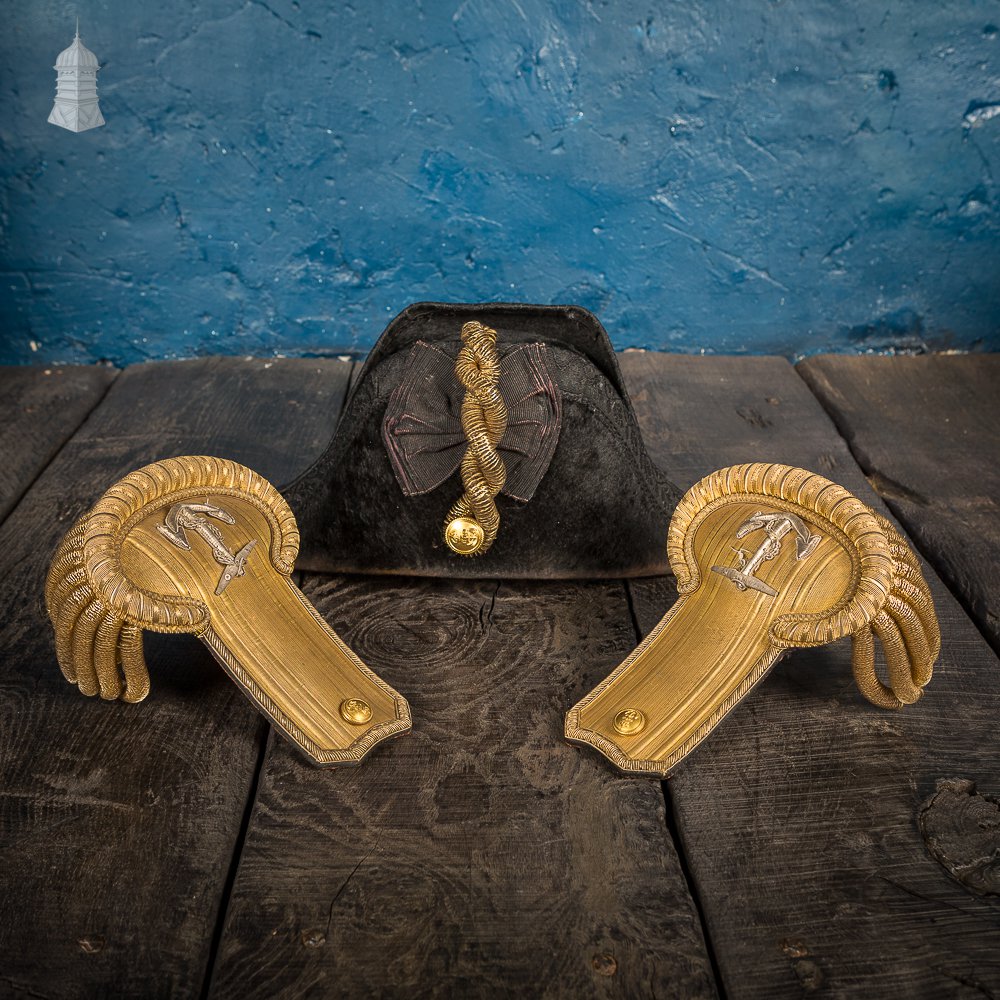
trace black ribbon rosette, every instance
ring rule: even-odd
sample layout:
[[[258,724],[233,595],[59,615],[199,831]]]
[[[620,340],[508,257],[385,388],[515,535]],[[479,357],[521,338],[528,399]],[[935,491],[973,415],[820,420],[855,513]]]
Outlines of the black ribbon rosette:
[[[623,577],[666,572],[665,530],[681,492],[648,459],[608,335],[594,316],[580,307],[506,304],[473,305],[422,303],[408,307],[388,325],[354,382],[332,442],[316,462],[283,492],[296,512],[304,542],[298,565],[320,571],[392,573],[439,576],[524,578]],[[499,389],[508,410],[507,428],[496,446],[508,473],[497,502],[501,515],[500,533],[488,553],[471,558],[459,558],[446,547],[442,534],[445,516],[462,487],[458,470],[467,445],[460,419],[464,390],[453,372],[463,324],[474,320],[496,330],[500,366]]]

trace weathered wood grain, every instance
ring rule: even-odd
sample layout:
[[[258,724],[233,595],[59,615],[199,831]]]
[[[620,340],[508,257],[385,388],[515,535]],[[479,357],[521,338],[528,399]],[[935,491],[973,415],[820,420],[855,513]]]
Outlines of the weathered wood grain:
[[[0,769],[0,995],[68,997],[185,997],[201,995],[220,903],[268,727],[194,637],[147,636],[153,692],[137,706],[87,699],[60,677],[40,596],[48,562],[65,529],[118,477],[153,459],[184,453],[216,453],[235,459],[280,482],[301,470],[327,440],[337,416],[351,366],[331,361],[206,360],[136,366],[123,372],[81,430],[66,444],[0,529],[0,602],[6,610],[0,629]]]
[[[356,770],[317,771],[279,738],[271,737],[211,984],[216,996],[711,996],[714,988],[705,945],[664,818],[660,784],[619,776],[597,754],[562,743],[562,713],[615,665],[636,643],[623,590],[615,583],[520,585],[315,578],[305,586],[334,628],[412,702],[415,732],[381,749]],[[217,917],[267,728],[193,638],[155,636],[148,643],[154,692],[142,706],[106,704],[82,698],[57,672],[39,599],[45,566],[63,530],[113,479],[141,463],[172,453],[210,451],[247,463],[280,484],[326,445],[348,370],[330,362],[243,362],[218,360],[129,368],[0,529],[0,597],[8,610],[0,634],[0,996],[191,996],[203,989]],[[944,628],[944,657],[923,701],[897,714],[874,710],[852,688],[848,644],[791,654],[683,766],[668,786],[668,826],[677,827],[729,997],[980,996],[1000,992],[996,814],[1000,758],[994,733],[1000,683],[997,659],[947,591],[931,576]],[[725,463],[770,459],[813,468],[873,501],[865,478],[800,378],[780,359],[673,358],[629,353],[622,361],[653,456],[683,486]],[[674,599],[668,580],[629,584],[634,617],[646,632]]]
[[[117,370],[106,366],[80,366],[48,368],[21,366],[1,366],[0,371],[0,522],[4,519],[33,481],[101,399],[117,374]]]
[[[316,997],[707,997],[716,992],[702,934],[665,822],[660,783],[622,780],[598,761],[563,742],[563,711],[632,648],[636,639],[621,583],[505,584],[435,580],[371,580],[309,577],[305,589],[340,635],[412,704],[414,732],[375,751],[358,770],[317,771],[285,744],[271,740],[210,990],[213,998]]]
[[[1000,793],[1000,750],[994,733],[1000,701],[1000,663],[946,588],[929,572],[943,632],[943,656],[922,701],[897,713],[880,711],[863,700],[851,681],[849,643],[790,653],[666,784],[728,998],[801,996],[956,997],[1000,994],[1000,888],[993,851],[1000,851],[1000,828],[981,825],[996,813],[988,797]],[[764,358],[702,358],[627,353],[621,360],[650,451],[676,482],[685,487],[716,467],[753,460],[785,462],[821,472],[878,506],[865,478],[806,385],[784,360]],[[644,634],[652,628],[676,597],[668,580],[630,583],[637,620]],[[977,863],[988,893],[967,887],[959,869]]]
[[[801,362],[796,368],[831,416],[872,485],[901,522],[948,585],[958,595],[993,645],[1000,652],[1000,355],[977,354],[880,357],[821,356]]]

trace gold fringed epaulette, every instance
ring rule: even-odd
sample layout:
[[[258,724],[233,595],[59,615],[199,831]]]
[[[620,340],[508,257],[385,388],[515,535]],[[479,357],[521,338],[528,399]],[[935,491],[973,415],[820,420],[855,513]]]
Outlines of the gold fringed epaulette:
[[[267,480],[237,462],[205,456],[186,456],[153,463],[131,473],[110,488],[64,538],[50,567],[45,590],[46,606],[55,631],[56,656],[65,678],[87,695],[136,702],[147,696],[151,685],[141,643],[143,630],[194,633],[204,642],[231,677],[268,717],[318,764],[358,763],[376,743],[411,728],[407,701],[372,672],[338,637],[290,579],[300,542],[295,518],[287,503]]]
[[[564,730],[570,741],[592,745],[624,771],[665,776],[710,733],[789,648],[821,645],[853,636],[853,673],[863,695],[879,707],[898,708],[920,698],[940,650],[940,634],[930,592],[914,554],[893,525],[839,485],[809,471],[776,464],[755,463],[722,469],[704,478],[687,492],[676,509],[668,531],[668,559],[677,579],[679,599],[630,657],[568,713]],[[875,636],[882,641],[887,679],[877,677],[875,662]]]

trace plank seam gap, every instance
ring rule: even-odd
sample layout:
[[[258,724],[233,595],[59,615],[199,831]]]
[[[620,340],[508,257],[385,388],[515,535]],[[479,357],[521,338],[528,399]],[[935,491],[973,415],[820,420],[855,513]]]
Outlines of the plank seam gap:
[[[220,900],[218,915],[212,937],[201,998],[205,1000],[210,996],[222,943],[229,907],[241,864],[244,846],[251,827],[256,805],[260,782],[268,755],[269,748],[274,737],[274,729],[261,716],[262,730],[256,764],[248,790],[248,795],[239,831],[234,844],[232,856]],[[343,414],[352,381],[359,364],[355,361],[352,366],[330,438],[332,442]],[[304,572],[296,571],[292,574],[294,582],[301,587],[305,577]]]
[[[907,520],[890,498],[884,497],[872,481],[872,477],[880,474],[864,450],[855,444],[855,438],[838,418],[837,412],[828,408],[822,397],[815,392],[809,379],[800,369],[800,363],[793,366],[794,370],[831,421],[836,431],[844,442],[849,452],[876,494],[904,530],[905,535],[912,548],[924,559],[958,603],[967,617],[993,651],[1000,656],[1000,644],[992,637],[981,623],[973,606],[958,586],[954,576],[944,564],[939,562],[933,551],[928,551],[912,533]]]
[[[89,420],[97,408],[102,404],[111,388],[116,382],[121,373],[120,369],[115,369],[114,375],[99,396],[78,422],[58,445],[53,448],[50,454],[35,474],[16,497],[11,504],[7,514],[0,518],[0,526],[13,515],[28,494],[44,473],[55,461],[66,446],[70,443]]]
[[[720,966],[711,940],[706,916],[693,872],[690,867],[684,848],[684,844],[669,788],[668,782],[664,780],[661,785],[665,808],[665,824],[676,853],[680,869],[690,898],[695,909],[716,987],[717,992],[721,1000],[726,1000],[726,993]],[[637,645],[645,637],[638,620],[631,582],[625,579],[624,585],[629,613],[635,634]]]
[[[645,637],[639,623],[637,613],[634,604],[633,593],[631,583],[628,579],[624,581],[627,604],[631,622],[635,636],[636,644],[640,644]]]
[[[674,843],[681,871],[697,914],[711,968],[715,979],[717,991],[721,1000],[726,1000],[726,990],[719,962],[710,936],[707,918],[697,886],[696,878],[688,863],[688,859],[684,850],[684,843],[668,782],[664,780],[661,784],[665,805],[665,820],[667,829]]]
[[[221,946],[230,902],[242,859],[243,850],[256,806],[259,785],[273,731],[261,715],[258,727],[258,745],[255,765],[247,796],[240,827],[234,845],[220,900],[218,915],[212,936],[201,997],[205,1000],[209,997]]]

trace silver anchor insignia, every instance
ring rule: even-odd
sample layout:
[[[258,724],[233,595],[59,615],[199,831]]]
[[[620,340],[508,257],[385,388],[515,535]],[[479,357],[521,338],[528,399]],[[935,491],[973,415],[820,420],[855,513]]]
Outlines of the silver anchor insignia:
[[[822,536],[812,534],[801,519],[794,514],[756,512],[741,525],[735,534],[739,540],[754,531],[764,529],[768,536],[749,559],[743,549],[736,549],[738,564],[737,568],[713,566],[712,570],[733,581],[740,591],[752,589],[773,597],[777,595],[777,591],[754,575],[763,561],[773,559],[779,554],[782,540],[791,530],[796,534],[796,558],[800,560],[805,558],[816,548]]]
[[[234,554],[224,541],[218,527],[210,523],[204,514],[228,524],[236,524],[235,518],[219,507],[209,503],[203,503],[178,503],[170,507],[166,514],[164,524],[157,525],[157,529],[177,547],[187,550],[192,548],[185,532],[192,530],[210,545],[214,559],[225,568],[215,590],[215,595],[221,595],[233,579],[244,575],[247,558],[257,543],[253,539]]]

